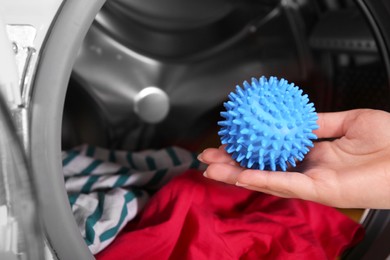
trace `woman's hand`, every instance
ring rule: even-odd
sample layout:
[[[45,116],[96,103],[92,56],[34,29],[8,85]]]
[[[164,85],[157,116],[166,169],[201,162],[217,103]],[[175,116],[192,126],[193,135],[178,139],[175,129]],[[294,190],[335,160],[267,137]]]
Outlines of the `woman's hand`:
[[[317,202],[331,206],[343,208],[373,208],[390,209],[390,114],[384,111],[365,109],[359,109],[342,112],[328,113],[319,113],[318,123],[319,127],[315,132],[320,139],[332,139],[332,141],[324,141],[316,142],[315,145],[298,166],[286,172],[252,170],[240,167],[223,148],[209,148],[199,155],[198,159],[209,165],[205,173],[208,178],[253,190],[287,198],[299,198]]]

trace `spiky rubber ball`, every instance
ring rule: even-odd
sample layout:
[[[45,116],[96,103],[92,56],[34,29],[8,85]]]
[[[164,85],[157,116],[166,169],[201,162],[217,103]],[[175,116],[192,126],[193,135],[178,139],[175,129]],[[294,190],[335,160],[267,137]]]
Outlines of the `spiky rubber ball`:
[[[296,167],[296,160],[301,161],[308,152],[310,147],[314,146],[312,141],[318,137],[312,131],[318,128],[317,121],[318,117],[313,103],[309,103],[309,97],[298,87],[284,79],[273,77],[267,78],[263,76],[258,80],[253,78],[251,84],[245,81],[242,88],[237,86],[236,91],[229,94],[229,100],[223,104],[227,111],[220,112],[224,120],[217,122],[222,127],[218,133],[222,144],[226,144],[226,151],[243,167],[252,169],[269,170],[275,171],[279,169],[286,171],[289,166]]]

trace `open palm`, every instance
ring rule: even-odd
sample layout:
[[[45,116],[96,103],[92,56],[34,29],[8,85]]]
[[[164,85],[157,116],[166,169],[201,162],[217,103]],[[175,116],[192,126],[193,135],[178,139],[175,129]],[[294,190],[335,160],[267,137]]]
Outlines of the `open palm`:
[[[365,109],[359,109],[342,112],[330,113],[318,113],[319,130],[314,131],[320,139],[328,139],[316,143],[302,163],[286,172],[275,172],[245,169],[239,166],[223,148],[208,148],[199,156],[200,160],[209,164],[205,176],[212,179],[244,187],[253,190],[288,198],[299,198],[337,207],[360,208],[390,208],[390,114],[384,111]]]

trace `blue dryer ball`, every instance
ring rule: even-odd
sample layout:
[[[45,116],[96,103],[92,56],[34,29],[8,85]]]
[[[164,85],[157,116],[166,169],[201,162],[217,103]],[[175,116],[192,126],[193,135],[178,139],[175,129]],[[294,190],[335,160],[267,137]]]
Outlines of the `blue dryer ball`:
[[[226,144],[226,151],[243,167],[254,169],[269,170],[275,171],[278,167],[285,172],[289,165],[296,167],[296,160],[301,161],[309,151],[309,147],[313,147],[312,139],[318,139],[312,131],[318,128],[317,121],[318,117],[313,103],[309,103],[309,97],[304,92],[292,83],[288,83],[285,79],[279,79],[273,76],[268,79],[263,76],[258,80],[253,78],[251,84],[245,81],[243,88],[237,86],[236,91],[229,94],[229,100],[223,104],[227,111],[220,112],[224,120],[217,122],[221,127],[219,134],[222,144]]]

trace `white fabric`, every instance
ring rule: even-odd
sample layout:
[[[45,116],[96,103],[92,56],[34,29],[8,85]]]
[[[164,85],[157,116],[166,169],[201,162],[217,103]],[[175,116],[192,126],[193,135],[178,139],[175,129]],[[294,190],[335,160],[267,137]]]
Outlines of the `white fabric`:
[[[68,192],[70,204],[81,233],[93,254],[97,253],[109,245],[124,226],[137,215],[145,205],[152,194],[175,176],[191,168],[201,169],[205,166],[199,163],[195,154],[177,147],[170,147],[159,150],[149,150],[138,152],[112,151],[88,145],[84,145],[63,153],[63,171],[65,179],[65,186]]]

